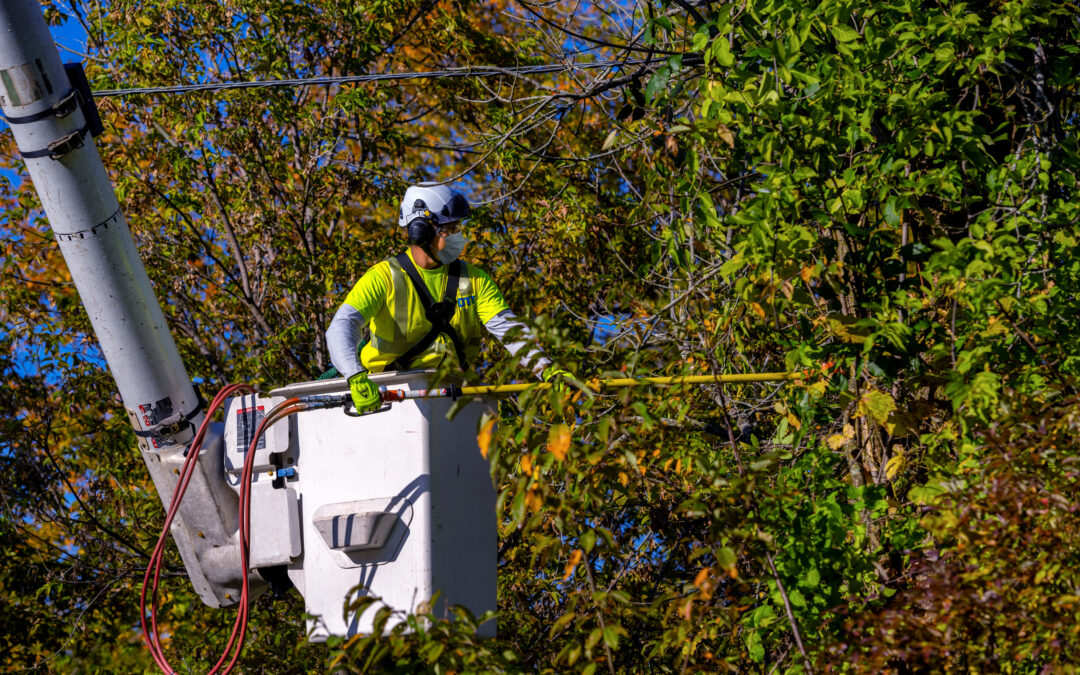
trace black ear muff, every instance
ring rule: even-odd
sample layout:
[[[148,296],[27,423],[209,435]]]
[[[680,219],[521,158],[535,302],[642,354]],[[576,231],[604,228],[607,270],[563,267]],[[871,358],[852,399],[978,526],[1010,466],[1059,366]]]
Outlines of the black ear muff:
[[[407,227],[408,240],[412,244],[414,244],[426,249],[435,238],[436,232],[434,225],[426,218],[416,218],[409,223]]]

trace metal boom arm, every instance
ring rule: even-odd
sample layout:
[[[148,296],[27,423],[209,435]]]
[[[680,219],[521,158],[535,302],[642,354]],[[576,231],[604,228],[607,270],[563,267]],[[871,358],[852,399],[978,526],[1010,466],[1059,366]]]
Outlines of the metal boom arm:
[[[0,106],[13,134],[117,386],[162,501],[168,504],[194,428],[203,418],[200,402],[185,370],[92,137],[96,113],[87,97],[72,86],[52,39],[37,0],[0,0]],[[185,501],[172,530],[195,589],[206,603],[214,607],[236,603],[241,577],[237,536],[237,498],[221,478],[223,455],[219,428],[205,444],[189,490],[194,498]],[[265,586],[256,578],[252,590],[257,593]]]

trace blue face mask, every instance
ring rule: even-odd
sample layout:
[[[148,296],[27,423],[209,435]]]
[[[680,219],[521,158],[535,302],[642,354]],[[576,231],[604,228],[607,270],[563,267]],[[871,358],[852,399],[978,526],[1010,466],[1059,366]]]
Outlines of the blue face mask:
[[[459,233],[455,233],[445,237],[445,246],[442,250],[436,251],[436,257],[444,265],[452,262],[460,256],[466,245],[467,241],[463,235]]]

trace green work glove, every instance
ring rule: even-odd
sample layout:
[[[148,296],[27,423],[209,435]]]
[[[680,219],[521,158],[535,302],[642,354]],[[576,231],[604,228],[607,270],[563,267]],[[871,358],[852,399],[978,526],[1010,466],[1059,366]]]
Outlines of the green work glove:
[[[367,372],[359,372],[348,378],[348,382],[354,406],[357,413],[366,413],[378,410],[381,405],[381,397],[378,388],[369,378]]]

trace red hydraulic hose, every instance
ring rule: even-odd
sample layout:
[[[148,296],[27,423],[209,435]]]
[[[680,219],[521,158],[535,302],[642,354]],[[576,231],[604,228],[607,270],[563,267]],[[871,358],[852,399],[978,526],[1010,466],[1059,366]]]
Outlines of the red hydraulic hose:
[[[145,641],[156,664],[167,675],[175,673],[164,654],[157,624],[158,590],[167,536],[191,478],[212,414],[224,403],[225,399],[237,393],[253,393],[255,389],[247,385],[234,384],[222,389],[213,399],[189,449],[175,490],[166,515],[166,520],[147,569],[140,598],[140,623]],[[237,616],[223,655],[209,671],[207,675],[223,675],[230,672],[236,665],[245,639],[249,610],[248,562],[250,543],[250,488],[256,448],[261,436],[270,425],[307,407],[296,398],[287,400],[270,411],[257,428],[247,453],[241,477],[239,513],[239,532],[242,573],[242,585]],[[148,627],[146,598],[148,587],[151,595]]]
[[[259,439],[267,427],[307,407],[296,398],[290,398],[278,405],[269,412],[258,427],[247,452],[241,478],[241,486],[239,512],[239,531],[241,562],[244,573],[238,616],[226,650],[226,656],[233,645],[234,637],[237,641],[234,654],[222,674],[229,673],[235,665],[241,652],[245,638],[249,611],[248,558],[250,551],[250,508],[251,492],[250,488],[253,471],[254,459]],[[208,675],[216,673],[217,665]]]
[[[214,398],[208,408],[205,416],[188,450],[182,470],[167,511],[165,522],[154,549],[144,577],[143,587],[140,596],[140,623],[144,639],[157,665],[166,673],[172,673],[173,670],[164,656],[160,642],[156,619],[158,600],[157,593],[163,561],[163,556],[169,531],[194,470],[194,466],[213,415],[229,396],[239,392],[248,393],[253,392],[254,388],[241,384],[233,384],[222,389]],[[147,626],[147,613],[146,598],[149,586],[151,592],[150,615],[150,627]]]

